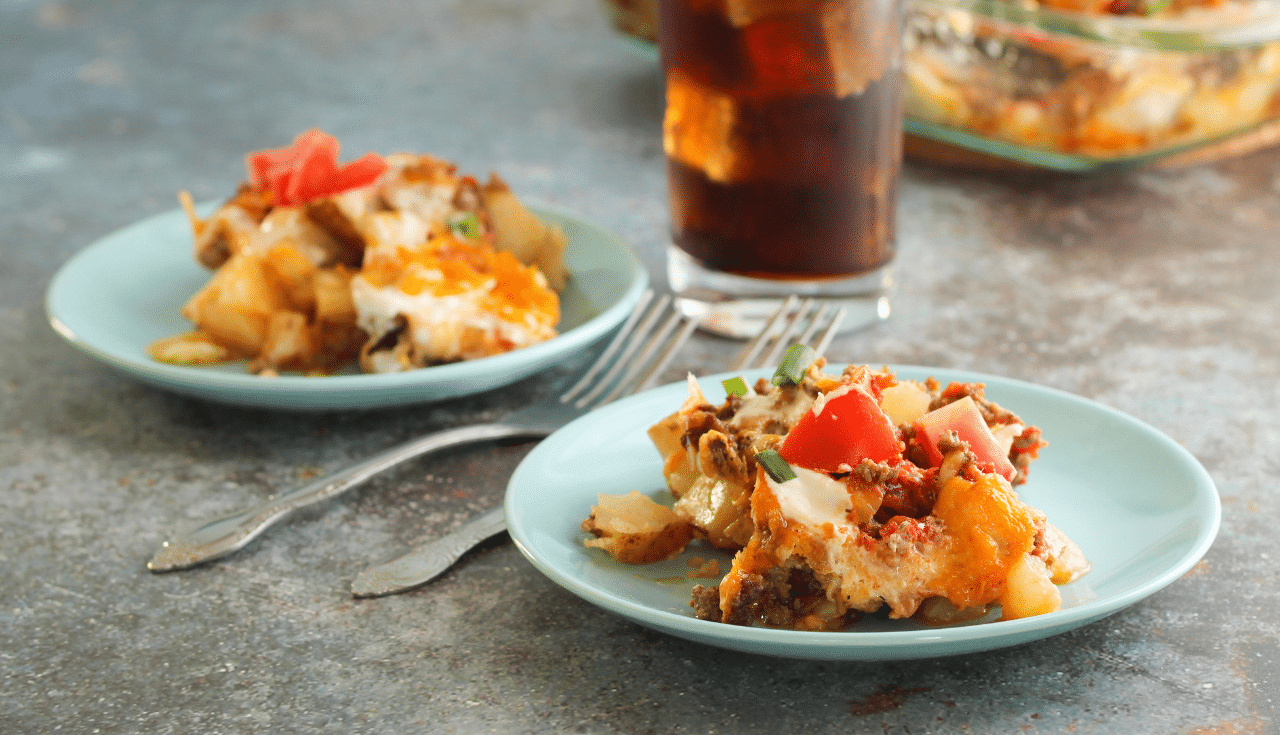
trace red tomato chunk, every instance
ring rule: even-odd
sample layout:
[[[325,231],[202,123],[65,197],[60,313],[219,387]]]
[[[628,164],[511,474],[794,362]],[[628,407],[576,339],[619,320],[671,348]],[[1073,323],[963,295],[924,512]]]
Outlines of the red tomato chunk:
[[[343,165],[338,164],[339,144],[336,138],[314,128],[298,136],[290,146],[280,149],[261,151],[249,154],[246,160],[250,183],[257,189],[270,191],[276,204],[287,206],[300,205],[312,200],[373,184],[387,168],[385,161],[376,154],[369,154]]]
[[[848,471],[866,458],[876,462],[891,462],[900,458],[903,446],[892,423],[873,396],[859,387],[851,386],[847,393],[827,398],[820,414],[809,411],[804,414],[788,434],[780,450],[782,457],[794,465],[830,473]]]

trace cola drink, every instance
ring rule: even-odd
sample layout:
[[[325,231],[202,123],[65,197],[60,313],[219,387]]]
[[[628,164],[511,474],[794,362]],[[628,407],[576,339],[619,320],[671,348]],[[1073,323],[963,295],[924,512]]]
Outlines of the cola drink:
[[[719,272],[767,282],[856,282],[858,276],[883,271],[893,258],[896,193],[902,146],[901,8],[898,0],[661,0],[659,15],[660,50],[666,79],[666,107],[663,132],[667,163],[674,246],[670,267]],[[673,285],[689,281],[689,273],[672,273]]]

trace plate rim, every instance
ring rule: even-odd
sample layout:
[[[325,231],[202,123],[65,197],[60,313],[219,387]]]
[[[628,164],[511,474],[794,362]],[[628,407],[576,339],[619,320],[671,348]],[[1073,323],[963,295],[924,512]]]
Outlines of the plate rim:
[[[1094,622],[1124,609],[1170,585],[1201,560],[1216,539],[1221,523],[1221,498],[1211,475],[1189,450],[1150,424],[1111,406],[1063,390],[1008,377],[960,369],[907,365],[888,365],[898,374],[921,373],[947,380],[1001,384],[1066,401],[1130,425],[1169,450],[1184,463],[1195,492],[1185,505],[1190,509],[1208,510],[1208,519],[1197,514],[1197,534],[1185,553],[1174,563],[1124,590],[1052,613],[1020,619],[972,625],[900,631],[860,631],[814,632],[724,625],[655,608],[610,593],[565,572],[543,557],[524,527],[517,502],[518,486],[544,447],[554,447],[550,437],[527,454],[510,480],[504,502],[510,535],[521,553],[542,573],[568,591],[601,608],[645,626],[700,643],[733,650],[788,658],[867,661],[939,657],[1007,647],[1045,638]],[[604,407],[599,411],[620,412],[660,391],[679,392],[686,383],[670,383]],[[725,378],[744,374],[742,370],[697,377],[708,394]],[[557,431],[571,434],[575,426],[592,419],[592,412]],[[773,371],[746,371],[747,376],[769,375]]]
[[[536,371],[588,347],[624,320],[649,284],[649,273],[634,251],[618,234],[594,220],[563,206],[523,197],[522,202],[534,214],[571,221],[612,242],[625,257],[617,261],[617,271],[627,281],[621,297],[598,314],[545,342],[486,358],[395,373],[338,375],[317,377],[285,375],[267,380],[253,374],[160,363],[145,357],[139,359],[104,346],[77,333],[65,309],[59,302],[62,290],[86,260],[167,221],[186,217],[180,207],[160,212],[105,234],[71,255],[55,272],[44,292],[44,311],[49,326],[73,347],[105,365],[152,386],[218,402],[257,407],[311,410],[375,408],[393,404],[368,401],[368,393],[379,391],[404,391],[473,378],[478,370],[496,374],[504,371],[515,374],[515,378],[491,380],[478,389],[463,389],[441,397],[409,398],[400,397],[393,405],[407,405],[433,402],[490,390],[531,374],[522,368],[534,363]],[[346,392],[359,395],[312,406],[316,400]],[[235,392],[235,397],[220,395],[220,391]],[[216,206],[216,202],[204,202],[199,207]],[[257,395],[256,399],[244,400],[244,395]]]

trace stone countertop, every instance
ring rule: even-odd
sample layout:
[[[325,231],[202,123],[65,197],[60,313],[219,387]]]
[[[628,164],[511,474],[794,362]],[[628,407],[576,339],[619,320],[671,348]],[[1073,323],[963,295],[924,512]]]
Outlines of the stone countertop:
[[[661,80],[656,66],[613,37],[592,0],[347,0],[169,3],[141,0],[0,3],[0,697],[0,731],[49,733],[434,732],[1181,733],[1255,735],[1280,729],[1280,612],[1275,478],[1280,471],[1280,256],[1280,149],[1199,168],[1098,177],[1012,176],[907,166],[900,195],[899,293],[889,322],[836,340],[831,359],[965,368],[1014,377],[1093,398],[1150,423],[1190,450],[1212,474],[1223,499],[1222,533],[1203,561],[1168,588],[1102,621],[1037,643],[956,658],[886,663],[793,661],[719,650],[653,632],[582,602],[535,571],[503,536],[425,589],[384,599],[352,601],[346,587],[358,570],[432,537],[497,502],[528,445],[473,447],[405,465],[344,498],[300,513],[230,559],[187,572],[153,577],[143,564],[174,526],[244,506],[413,435],[494,416],[546,388],[546,375],[468,399],[370,412],[290,414],[196,402],[140,385],[72,349],[47,326],[42,299],[51,277],[67,258],[113,230],[176,206],[175,191],[189,189],[198,201],[228,195],[241,177],[244,151],[281,145],[313,125],[338,135],[348,152],[423,150],[457,161],[465,172],[499,172],[520,195],[570,207],[616,231],[634,246],[660,286],[667,219],[660,140]],[[734,344],[699,335],[678,360],[684,367],[722,364]]]

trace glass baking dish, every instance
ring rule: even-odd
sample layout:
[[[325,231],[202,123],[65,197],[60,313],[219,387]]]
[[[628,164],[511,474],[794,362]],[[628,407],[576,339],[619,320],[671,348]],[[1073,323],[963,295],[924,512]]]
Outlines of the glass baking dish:
[[[1189,6],[1205,0],[1175,0],[1164,10],[1151,16],[1062,11],[1001,0],[905,0],[905,130],[908,134],[908,154],[958,148],[994,158],[1037,167],[1079,171],[1140,165],[1166,159],[1192,160],[1239,154],[1280,140],[1280,5],[1266,0]]]
[[[1280,142],[1280,0],[1042,0],[1047,4],[1098,7],[1094,12],[1056,10],[1029,0],[904,0],[905,145],[908,158],[967,166],[1092,171],[1157,163],[1179,165],[1238,155]],[[601,0],[616,30],[646,57],[655,59],[657,0]],[[1164,4],[1152,14],[1144,2]],[[1130,12],[1119,16],[1106,10]]]

